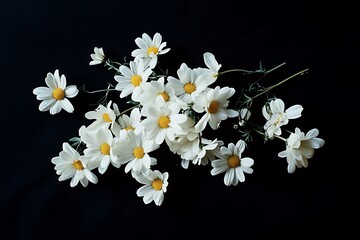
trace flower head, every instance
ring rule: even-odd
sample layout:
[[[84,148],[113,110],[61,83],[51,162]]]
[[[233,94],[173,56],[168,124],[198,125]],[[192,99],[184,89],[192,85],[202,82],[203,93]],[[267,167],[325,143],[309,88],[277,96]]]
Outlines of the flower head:
[[[229,117],[238,117],[239,112],[231,109],[227,109],[229,102],[228,98],[230,98],[235,92],[234,88],[225,87],[221,88],[218,86],[214,89],[210,89],[203,95],[199,95],[195,100],[193,107],[194,110],[199,113],[206,112],[196,124],[194,128],[198,131],[201,131],[205,129],[207,123],[209,122],[210,127],[214,130],[218,128],[221,121],[226,119]]]
[[[277,99],[271,101],[263,106],[262,111],[263,115],[266,119],[267,121],[263,128],[266,130],[267,137],[271,139],[276,135],[281,135],[281,126],[282,126],[286,125],[289,121],[289,119],[295,119],[300,117],[303,109],[301,105],[294,105],[285,110],[285,105],[283,101],[281,99],[277,98]]]
[[[82,157],[76,150],[67,143],[63,143],[62,150],[57,157],[52,158],[51,162],[55,165],[56,174],[60,175],[59,181],[63,181],[71,178],[70,185],[71,187],[75,187],[79,182],[85,187],[87,186],[89,181],[95,184],[99,181],[98,180],[95,174],[91,172],[92,169],[87,167],[87,160]]]
[[[245,143],[243,140],[239,140],[235,146],[233,143],[228,144],[228,147],[222,146],[218,154],[219,159],[216,159],[211,162],[213,168],[211,171],[211,175],[217,175],[221,173],[225,172],[224,181],[225,185],[229,186],[232,185],[236,186],[240,182],[245,182],[245,177],[244,173],[251,174],[253,171],[252,166],[254,163],[254,159],[247,157],[242,157],[242,153],[245,148]]]
[[[148,80],[148,78],[153,71],[148,67],[144,61],[140,59],[140,60],[136,61],[132,61],[129,63],[129,67],[124,65],[120,65],[119,71],[121,75],[117,75],[113,78],[119,83],[115,86],[116,90],[121,91],[120,98],[123,98],[131,94],[131,98],[133,101],[137,101],[142,91],[141,85]]]
[[[317,137],[319,133],[318,129],[313,129],[306,133],[302,132],[299,128],[295,128],[295,132],[290,134],[289,138],[286,141],[286,150],[282,151],[278,154],[279,157],[287,159],[288,167],[287,169],[289,173],[293,173],[297,167],[299,168],[308,166],[308,159],[312,158],[314,154],[314,149],[320,148],[324,145],[325,141],[322,139]]]
[[[58,113],[63,109],[71,114],[75,110],[68,98],[74,98],[78,93],[78,88],[74,85],[67,86],[66,77],[62,73],[61,78],[58,70],[55,70],[54,74],[49,72],[46,77],[45,80],[47,87],[38,87],[33,90],[33,94],[35,94],[37,99],[42,101],[39,106],[39,111],[46,111],[50,110],[50,114],[54,115]]]
[[[156,66],[158,59],[158,55],[161,55],[166,53],[171,49],[169,48],[165,48],[166,46],[166,42],[162,42],[162,37],[160,33],[155,33],[152,39],[151,38],[147,33],[143,33],[141,38],[139,37],[135,39],[135,42],[139,48],[132,51],[131,56],[135,57],[135,61],[140,59],[144,59],[145,61],[149,60],[149,64],[150,68],[154,68]]]
[[[148,171],[139,173],[135,175],[135,179],[140,183],[145,184],[137,190],[137,194],[139,197],[143,197],[143,200],[145,204],[149,204],[150,202],[154,201],[155,204],[159,206],[163,204],[164,198],[164,193],[167,191],[168,181],[169,174],[167,172],[163,173],[157,170],[152,171],[154,170],[149,169]]]
[[[90,55],[92,59],[92,61],[90,61],[89,65],[95,65],[103,63],[105,59],[105,55],[103,49],[104,48],[100,48],[96,47],[94,49],[94,53],[93,53]]]

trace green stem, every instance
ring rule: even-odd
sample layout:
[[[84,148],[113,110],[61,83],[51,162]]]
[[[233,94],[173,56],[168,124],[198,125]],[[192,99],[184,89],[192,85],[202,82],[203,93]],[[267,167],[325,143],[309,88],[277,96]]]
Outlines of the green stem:
[[[256,95],[251,98],[254,99],[267,92],[278,86],[295,77],[299,75],[301,75],[307,72],[310,69],[306,69],[304,70],[303,70],[294,74],[287,78],[267,88],[263,91]]]

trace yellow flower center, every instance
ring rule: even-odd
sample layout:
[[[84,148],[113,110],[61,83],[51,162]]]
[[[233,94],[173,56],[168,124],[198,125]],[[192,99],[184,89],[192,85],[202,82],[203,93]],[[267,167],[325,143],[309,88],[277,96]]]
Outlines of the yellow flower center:
[[[134,147],[133,154],[135,157],[135,158],[140,159],[144,157],[144,149],[141,147],[136,147],[135,149]]]
[[[148,54],[153,53],[155,56],[158,52],[158,48],[154,46],[150,46],[147,50],[147,52]]]
[[[233,154],[230,158],[229,156],[228,163],[231,168],[233,168],[238,167],[240,164],[240,158],[238,156],[234,155]]]
[[[170,97],[169,96],[166,92],[163,92],[158,94],[161,95],[165,101],[168,101]]]
[[[73,165],[73,167],[77,170],[83,170],[84,168],[81,161],[79,160],[75,160],[72,165]]]
[[[162,186],[163,184],[161,179],[157,179],[152,182],[152,186],[154,189],[158,191],[162,189]]]
[[[127,131],[131,130],[135,130],[135,128],[134,127],[130,125],[130,126],[125,127],[127,128],[123,128]]]
[[[57,89],[54,89],[52,94],[53,98],[57,100],[61,100],[64,99],[65,95],[65,94],[64,90],[60,88],[55,88]]]
[[[186,93],[190,94],[196,90],[196,85],[192,83],[188,83],[183,86],[185,87],[183,87]]]
[[[104,113],[103,116],[103,120],[106,122],[112,122],[112,120],[110,118],[108,113]]]
[[[158,126],[161,128],[168,128],[170,122],[170,118],[167,116],[161,116],[158,120]]]
[[[213,100],[214,101],[211,101],[209,106],[208,108],[208,112],[212,114],[217,113],[219,108],[219,105],[217,101]]]
[[[142,80],[141,76],[137,75],[135,75],[131,77],[131,81],[132,85],[136,87],[139,86],[142,81]]]
[[[100,148],[102,154],[105,155],[110,155],[110,145],[106,143],[103,143]]]

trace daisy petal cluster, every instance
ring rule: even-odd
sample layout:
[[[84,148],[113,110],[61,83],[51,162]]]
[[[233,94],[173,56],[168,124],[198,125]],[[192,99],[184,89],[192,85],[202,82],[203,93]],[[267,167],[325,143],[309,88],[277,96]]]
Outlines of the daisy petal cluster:
[[[207,51],[202,54],[203,66],[192,66],[188,63],[181,63],[175,73],[169,73],[159,66],[161,56],[169,53],[170,49],[159,32],[152,35],[144,33],[135,39],[134,50],[130,53],[131,59],[123,62],[115,61],[105,56],[103,48],[95,47],[89,65],[102,65],[115,72],[111,83],[103,89],[90,92],[84,88],[78,89],[75,85],[67,86],[65,77],[56,70],[54,74],[49,73],[45,79],[46,87],[35,88],[33,92],[38,100],[42,101],[39,107],[40,111],[50,111],[50,114],[56,114],[62,109],[72,113],[75,109],[68,99],[77,96],[79,89],[89,94],[105,93],[94,109],[92,105],[83,118],[87,121],[78,129],[78,134],[63,143],[63,150],[51,160],[59,177],[59,181],[70,180],[70,186],[75,187],[80,182],[82,186],[87,187],[89,182],[96,184],[98,180],[96,173],[105,174],[109,168],[121,169],[139,184],[136,194],[146,204],[153,203],[158,206],[163,205],[171,177],[172,167],[186,169],[198,166],[207,167],[211,176],[223,175],[224,186],[234,186],[245,182],[245,176],[253,173],[256,159],[250,150],[255,141],[255,134],[264,142],[280,140],[285,142],[286,149],[278,153],[278,157],[287,159],[287,172],[293,173],[296,168],[308,167],[308,160],[314,156],[314,150],[322,147],[326,141],[318,137],[319,131],[315,128],[305,134],[296,126],[294,133],[285,129],[291,123],[302,116],[303,108],[299,103],[286,108],[283,99],[271,96],[271,92],[278,86],[291,79],[306,73],[307,68],[271,86],[261,86],[260,81],[272,71],[280,68],[284,63],[267,71],[261,65],[259,70],[229,69],[225,71],[213,53]],[[223,76],[236,71],[243,79],[248,75],[256,75],[258,79],[247,87],[240,89],[224,85]],[[258,104],[251,104],[255,101],[260,101],[262,108],[257,109]],[[263,115],[260,120],[255,117]],[[116,93],[114,98],[110,92]],[[213,132],[221,134],[213,136]],[[160,156],[156,152],[165,153]]]

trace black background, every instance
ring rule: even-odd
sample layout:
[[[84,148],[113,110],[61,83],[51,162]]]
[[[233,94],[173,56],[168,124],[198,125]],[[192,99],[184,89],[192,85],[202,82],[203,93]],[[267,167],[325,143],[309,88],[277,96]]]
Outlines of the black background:
[[[2,145],[0,195],[0,234],[9,239],[124,239],[145,237],[155,239],[202,237],[249,239],[351,239],[358,237],[360,191],[358,174],[359,160],[359,99],[358,95],[359,69],[359,17],[355,2],[309,1],[149,1],[142,0],[132,1],[22,1],[14,0],[0,3],[0,80],[2,84]],[[292,122],[291,129],[297,126],[305,132],[316,127],[326,142],[323,148],[316,150],[306,169],[298,169],[292,174],[287,173],[285,160],[276,156],[285,146],[274,142],[264,143],[257,139],[246,154],[255,160],[254,173],[246,176],[246,182],[227,188],[223,183],[223,175],[214,177],[210,176],[210,167],[192,166],[187,171],[175,164],[170,170],[169,186],[163,205],[159,207],[152,203],[146,206],[136,194],[139,184],[121,170],[110,167],[104,175],[98,174],[99,184],[70,188],[69,181],[59,182],[50,160],[61,151],[61,144],[77,134],[79,127],[87,122],[83,114],[93,109],[93,105],[102,95],[87,95],[81,92],[72,102],[75,108],[74,115],[63,111],[55,116],[37,110],[40,103],[32,93],[33,88],[44,85],[45,74],[58,70],[67,77],[68,83],[81,86],[84,82],[89,90],[105,88],[109,82],[114,83],[112,71],[100,66],[89,66],[94,47],[103,47],[106,55],[120,61],[136,48],[134,40],[145,32],[151,36],[156,32],[161,33],[171,51],[159,59],[161,66],[168,69],[171,75],[176,76],[176,69],[184,62],[191,67],[204,66],[202,54],[207,51],[212,52],[224,70],[234,68],[257,70],[260,60],[267,69],[284,62],[288,63],[269,78],[269,84],[309,67],[309,74],[292,80],[276,90],[276,95],[284,100],[286,105],[301,104],[304,108],[303,117]],[[229,129],[214,134],[227,142],[240,138]],[[234,74],[224,79],[224,83],[240,89],[239,75]],[[178,157],[163,150],[157,153],[158,158],[179,163]]]

